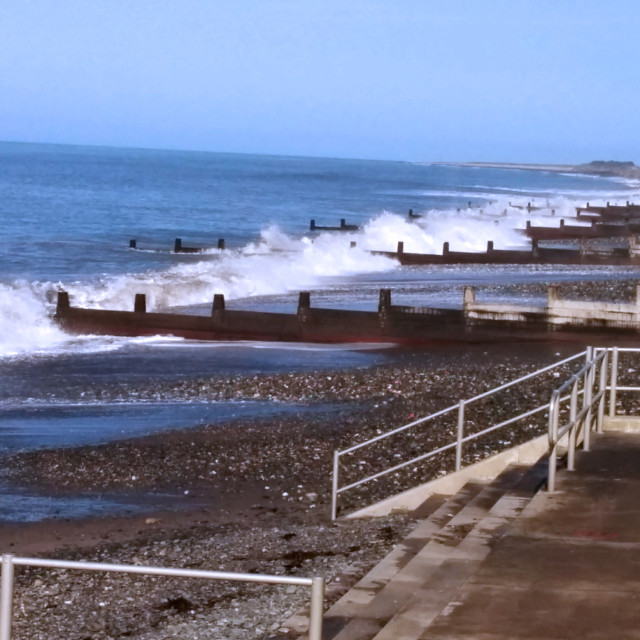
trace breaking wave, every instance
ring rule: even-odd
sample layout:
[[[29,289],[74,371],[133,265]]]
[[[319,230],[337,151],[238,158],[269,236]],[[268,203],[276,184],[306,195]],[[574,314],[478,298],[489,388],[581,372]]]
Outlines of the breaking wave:
[[[59,330],[51,319],[57,290],[63,288],[69,292],[73,306],[110,309],[132,309],[134,293],[146,293],[149,311],[210,303],[215,293],[222,293],[228,299],[275,295],[327,286],[340,279],[350,279],[357,288],[358,275],[390,272],[398,268],[397,261],[371,251],[394,252],[401,240],[407,253],[442,253],[443,242],[449,242],[451,251],[484,251],[490,239],[496,248],[525,247],[527,239],[517,230],[524,228],[528,219],[534,224],[558,225],[561,217],[575,214],[575,201],[559,196],[545,200],[537,210],[526,210],[527,199],[522,198],[516,203],[503,198],[475,208],[419,211],[420,217],[410,218],[386,211],[370,220],[358,230],[346,232],[320,232],[295,236],[287,234],[275,226],[265,227],[258,239],[237,250],[204,252],[196,261],[186,260],[164,269],[105,276],[89,281],[78,280],[64,283],[16,281],[0,285],[0,357],[28,355],[69,351],[119,348],[127,340],[112,338],[71,337]]]

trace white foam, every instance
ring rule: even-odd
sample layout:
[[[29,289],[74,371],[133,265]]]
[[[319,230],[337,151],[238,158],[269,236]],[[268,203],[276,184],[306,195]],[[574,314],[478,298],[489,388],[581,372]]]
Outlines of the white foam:
[[[106,276],[96,280],[54,284],[17,282],[0,285],[0,357],[66,351],[106,351],[119,349],[132,339],[108,337],[68,336],[58,329],[49,317],[53,310],[53,295],[47,302],[47,294],[61,287],[68,291],[74,306],[94,308],[132,310],[134,293],[146,293],[148,310],[156,310],[212,303],[214,293],[220,293],[230,300],[254,296],[277,295],[330,285],[347,276],[356,282],[359,275],[385,272],[399,268],[398,261],[369,252],[374,251],[396,252],[398,241],[403,241],[405,252],[441,254],[443,242],[448,242],[452,251],[484,252],[490,240],[496,249],[527,246],[527,239],[516,229],[523,229],[529,219],[533,225],[559,225],[560,219],[575,215],[575,201],[563,195],[532,202],[539,209],[528,211],[526,197],[504,196],[475,208],[417,211],[423,217],[411,219],[394,213],[384,212],[370,220],[357,231],[309,233],[300,237],[291,236],[273,225],[263,229],[259,239],[240,250],[213,251],[195,260],[181,261],[166,269]],[[166,338],[142,338],[137,340],[166,344]]]
[[[134,293],[146,293],[148,309],[164,309],[180,305],[193,305],[211,302],[214,293],[221,293],[228,299],[280,294],[318,286],[333,278],[369,272],[381,272],[397,268],[397,263],[384,257],[371,255],[362,248],[351,249],[349,239],[343,235],[323,234],[314,239],[308,237],[294,238],[283,233],[273,226],[262,231],[260,242],[252,243],[240,251],[225,251],[213,256],[203,255],[200,261],[179,264],[164,270],[108,277],[94,283],[73,282],[66,286],[74,306],[95,308],[132,309]]]
[[[49,317],[50,309],[46,302],[45,292],[41,286],[20,281],[10,284],[0,284],[0,357],[8,357],[54,349],[67,341],[68,337],[56,327]]]

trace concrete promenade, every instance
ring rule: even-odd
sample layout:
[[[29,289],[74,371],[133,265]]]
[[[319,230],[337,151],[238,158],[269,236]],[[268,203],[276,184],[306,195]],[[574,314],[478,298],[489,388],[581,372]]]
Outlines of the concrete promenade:
[[[538,492],[502,538],[498,541],[478,570],[464,585],[449,604],[418,637],[424,640],[510,640],[514,639],[541,640],[615,640],[640,638],[640,433],[608,432],[595,436],[591,452],[578,452],[575,471],[560,470],[556,494]]]

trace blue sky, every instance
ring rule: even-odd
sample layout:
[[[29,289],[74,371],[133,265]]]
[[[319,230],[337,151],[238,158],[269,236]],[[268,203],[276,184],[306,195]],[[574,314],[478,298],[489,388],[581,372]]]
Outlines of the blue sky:
[[[635,0],[387,0],[1,0],[0,11],[0,140],[384,159],[442,161],[584,162],[594,159],[639,160],[640,3]]]

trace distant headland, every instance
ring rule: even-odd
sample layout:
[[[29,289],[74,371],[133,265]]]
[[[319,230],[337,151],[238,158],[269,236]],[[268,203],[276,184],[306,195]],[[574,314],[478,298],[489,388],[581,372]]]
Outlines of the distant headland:
[[[640,167],[636,165],[631,161],[610,161],[597,160],[588,163],[576,165],[560,164],[505,163],[491,162],[433,163],[426,164],[447,164],[460,166],[527,170],[548,171],[589,175],[593,175],[605,177],[617,177],[635,179],[640,179]]]

